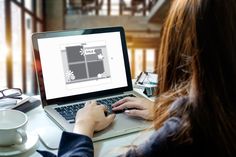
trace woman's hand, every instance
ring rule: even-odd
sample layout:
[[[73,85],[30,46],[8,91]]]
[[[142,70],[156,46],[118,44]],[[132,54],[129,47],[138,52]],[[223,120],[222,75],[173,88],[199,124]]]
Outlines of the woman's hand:
[[[140,117],[146,120],[153,120],[154,116],[153,114],[154,106],[154,102],[151,101],[144,98],[131,97],[127,97],[123,99],[118,101],[112,105],[113,109],[113,111],[125,110],[125,114],[130,115],[128,116],[133,116]]]
[[[91,101],[93,102],[87,102],[85,106],[77,112],[75,125],[74,128],[74,132],[77,133],[81,134],[86,135],[92,138],[93,136],[94,131],[99,131],[104,129],[111,124],[115,117],[114,113],[106,117],[104,112],[105,112],[106,109],[104,105],[97,105],[95,101]]]

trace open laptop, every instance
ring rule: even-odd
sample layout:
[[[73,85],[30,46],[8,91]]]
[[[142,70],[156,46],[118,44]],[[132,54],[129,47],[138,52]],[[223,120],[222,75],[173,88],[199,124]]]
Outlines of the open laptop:
[[[72,131],[74,124],[76,111],[83,107],[88,100],[97,100],[98,104],[102,104],[106,106],[109,112],[111,112],[111,104],[127,96],[141,96],[133,90],[128,56],[125,37],[125,33],[123,27],[109,27],[107,28],[99,28],[75,30],[51,32],[36,33],[32,35],[32,39],[34,52],[34,60],[39,85],[42,104],[46,112],[58,126],[67,131]],[[114,122],[109,127],[102,131],[96,133],[92,141],[96,141],[121,135],[142,130],[148,127],[149,123],[143,120],[128,117],[127,115],[121,113],[116,115]]]

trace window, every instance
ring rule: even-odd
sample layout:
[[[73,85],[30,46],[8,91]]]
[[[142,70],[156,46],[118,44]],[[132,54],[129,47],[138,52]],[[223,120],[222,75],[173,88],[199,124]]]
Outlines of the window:
[[[42,31],[43,25],[42,12],[42,8],[43,0],[23,0],[25,1],[17,0],[0,0],[0,21],[2,24],[0,27],[0,56],[0,88],[8,88],[17,87],[22,89],[24,93],[37,93],[35,74],[33,68],[32,58],[31,41],[31,35],[33,32]]]

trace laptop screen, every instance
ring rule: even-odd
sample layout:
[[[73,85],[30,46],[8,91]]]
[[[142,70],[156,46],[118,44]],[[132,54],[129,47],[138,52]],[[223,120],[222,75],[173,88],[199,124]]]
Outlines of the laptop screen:
[[[39,83],[43,91],[46,100],[54,100],[60,98],[66,98],[72,96],[79,96],[94,93],[98,93],[102,91],[109,91],[115,89],[125,88],[128,87],[130,76],[129,66],[127,66],[128,62],[127,51],[123,29],[119,27],[111,27],[113,28],[93,29],[80,30],[57,32],[50,32],[35,34],[33,38],[33,43],[36,42],[34,48],[38,55],[35,55],[35,60],[39,60],[40,64],[40,68],[35,67],[40,70],[42,78],[39,78]]]

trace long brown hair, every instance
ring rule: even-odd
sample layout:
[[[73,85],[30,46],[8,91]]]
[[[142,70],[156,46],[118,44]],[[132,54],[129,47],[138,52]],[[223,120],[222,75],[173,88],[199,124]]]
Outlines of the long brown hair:
[[[198,1],[175,0],[172,5],[163,27],[161,41],[160,49],[158,59],[157,68],[157,72],[160,77],[158,86],[160,95],[156,102],[156,107],[154,111],[155,118],[154,121],[154,127],[157,129],[162,126],[162,124],[169,116],[168,108],[173,101],[177,98],[188,94],[189,90],[190,79],[191,73],[191,63],[192,57],[196,50],[196,30],[195,25],[196,21],[196,9],[194,4]],[[185,6],[190,6],[186,9]]]
[[[194,56],[193,65],[193,77],[191,87],[192,92],[191,97],[192,110],[189,116],[192,129],[192,136],[195,143],[201,146],[203,150],[207,150],[212,153],[216,153],[220,156],[236,156],[236,143],[235,145],[236,137],[236,0],[201,0],[201,4],[198,10],[196,24],[197,40],[199,52]]]
[[[163,93],[157,102],[156,113],[156,118],[153,125],[157,128],[160,127],[163,122],[170,114],[162,104],[167,104],[166,102],[171,102],[177,95],[181,95],[190,89],[189,102],[181,106],[183,109],[183,123],[178,135],[180,144],[183,138],[190,138],[201,152],[208,153],[207,155],[217,154],[219,156],[235,156],[236,152],[236,86],[236,8],[236,0],[175,0],[171,8],[164,27],[160,53],[158,61],[159,67],[158,71],[162,78],[159,85],[160,89]],[[183,61],[184,69],[189,70],[190,74],[187,78],[191,78],[191,85],[189,86],[189,81],[179,79],[179,72],[173,73],[173,70],[177,70],[175,59],[182,54],[189,55],[191,66],[185,60],[177,58],[177,61]],[[173,60],[170,61],[170,55],[173,55]]]

